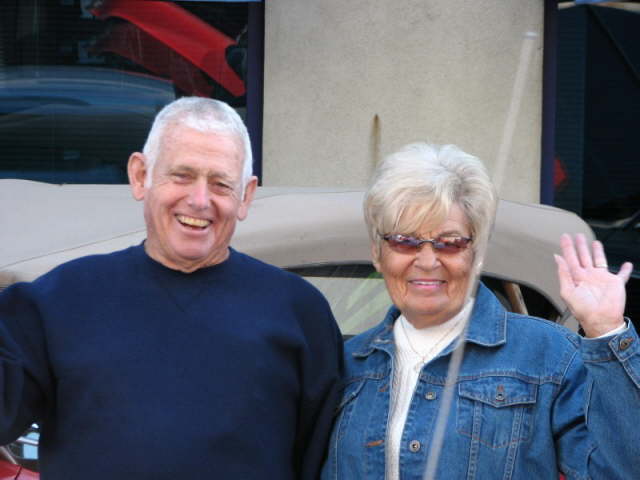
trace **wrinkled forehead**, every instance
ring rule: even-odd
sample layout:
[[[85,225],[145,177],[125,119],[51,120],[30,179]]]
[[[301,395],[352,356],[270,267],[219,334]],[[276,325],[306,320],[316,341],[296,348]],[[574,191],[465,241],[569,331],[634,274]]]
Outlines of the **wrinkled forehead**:
[[[242,143],[236,134],[226,131],[202,130],[193,128],[183,124],[174,124],[168,126],[162,137],[160,144],[159,158],[165,158],[174,162],[183,159],[188,159],[190,155],[199,155],[203,157],[230,159],[234,169],[242,169],[243,153]]]

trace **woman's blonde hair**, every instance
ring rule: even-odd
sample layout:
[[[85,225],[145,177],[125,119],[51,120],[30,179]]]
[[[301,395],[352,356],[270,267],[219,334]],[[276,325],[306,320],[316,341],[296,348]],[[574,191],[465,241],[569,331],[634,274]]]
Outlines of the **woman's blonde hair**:
[[[425,227],[436,228],[447,219],[452,205],[457,205],[463,210],[469,223],[474,240],[473,245],[475,249],[486,240],[492,225],[497,199],[494,187],[484,166],[478,158],[466,153],[454,145],[433,145],[425,143],[413,143],[388,156],[377,166],[364,199],[364,213],[370,237],[379,256],[382,235],[390,233],[414,234]]]

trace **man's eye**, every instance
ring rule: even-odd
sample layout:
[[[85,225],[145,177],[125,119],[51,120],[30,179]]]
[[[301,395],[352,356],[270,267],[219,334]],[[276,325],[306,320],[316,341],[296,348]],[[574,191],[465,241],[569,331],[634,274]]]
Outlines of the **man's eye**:
[[[229,194],[233,191],[233,187],[229,184],[224,182],[217,181],[211,183],[211,187],[214,192],[220,194],[228,195]]]
[[[172,178],[177,181],[180,182],[188,181],[190,177],[189,174],[181,172],[175,172],[173,173],[172,174]]]

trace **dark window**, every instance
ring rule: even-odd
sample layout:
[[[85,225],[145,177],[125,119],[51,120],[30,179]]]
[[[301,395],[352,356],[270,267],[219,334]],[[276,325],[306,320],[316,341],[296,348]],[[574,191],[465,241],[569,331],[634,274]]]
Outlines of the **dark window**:
[[[247,120],[247,95],[250,33],[249,28],[250,10],[263,4],[235,2],[120,0],[4,0],[0,8],[0,178],[20,178],[59,183],[126,183],[126,164],[130,153],[141,149],[154,116],[165,104],[180,96],[193,95],[220,99],[229,103]],[[261,31],[257,35],[257,47],[262,48]]]
[[[628,286],[627,314],[636,318],[640,312],[640,160],[638,145],[638,133],[640,129],[640,12],[601,6],[578,6],[559,10],[558,17],[557,93],[555,205],[573,211],[586,220],[606,248],[610,265],[617,270],[624,260],[633,261],[635,268],[632,279]]]

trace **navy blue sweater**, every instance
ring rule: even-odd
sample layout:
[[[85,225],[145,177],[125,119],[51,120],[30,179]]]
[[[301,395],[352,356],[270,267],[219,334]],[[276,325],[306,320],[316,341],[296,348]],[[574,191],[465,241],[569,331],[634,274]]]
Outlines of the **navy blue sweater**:
[[[341,365],[342,341],[328,304],[316,289],[296,276],[232,250],[228,261],[187,274],[168,269],[148,257],[141,245],[108,255],[86,257],[63,265],[32,283],[15,284],[0,295],[0,444],[14,440],[33,420],[41,423],[40,467],[43,480],[189,479],[271,479],[316,478],[322,462],[335,405]]]

